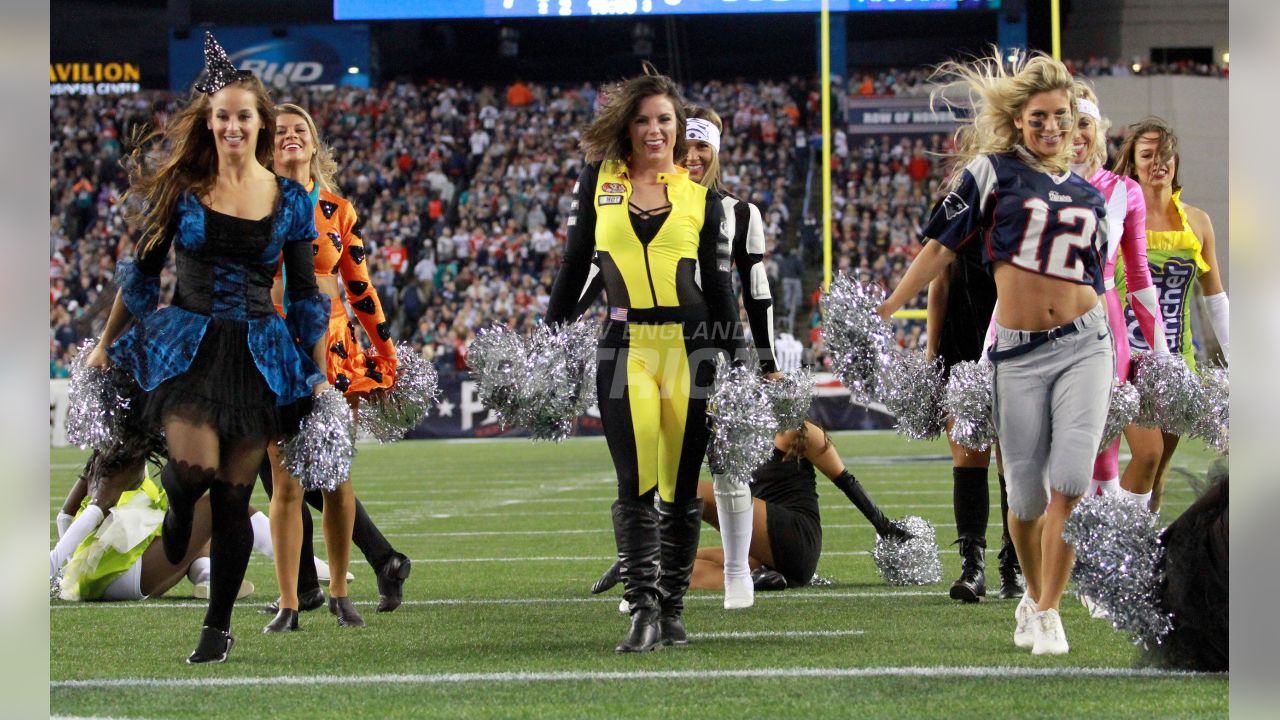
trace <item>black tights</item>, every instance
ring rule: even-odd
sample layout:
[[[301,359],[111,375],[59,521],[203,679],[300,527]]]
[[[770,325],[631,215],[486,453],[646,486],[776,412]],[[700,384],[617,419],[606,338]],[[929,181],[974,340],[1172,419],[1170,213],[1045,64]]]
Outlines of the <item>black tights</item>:
[[[203,624],[224,631],[229,631],[233,607],[252,551],[252,531],[247,511],[257,468],[265,455],[265,439],[221,439],[212,427],[170,417],[166,422],[166,437],[170,460],[165,470],[182,490],[182,496],[169,501],[193,505],[208,489],[210,500],[212,531],[210,554],[210,598]]]
[[[375,572],[379,571],[395,552],[393,547],[372,520],[361,502],[356,498],[356,512],[352,539]],[[305,505],[301,508],[302,520],[302,538],[297,589],[299,593],[312,591],[320,586],[314,565],[313,520],[308,505],[322,512],[324,503],[322,491],[311,490],[304,493]],[[257,471],[268,497],[272,497],[273,489],[270,460],[264,457]]]

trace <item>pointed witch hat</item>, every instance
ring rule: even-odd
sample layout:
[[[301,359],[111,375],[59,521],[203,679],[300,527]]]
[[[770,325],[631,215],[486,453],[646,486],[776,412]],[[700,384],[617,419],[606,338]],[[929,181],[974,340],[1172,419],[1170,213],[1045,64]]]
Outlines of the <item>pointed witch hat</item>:
[[[245,70],[238,70],[230,60],[226,52],[210,32],[206,30],[204,38],[203,48],[205,63],[204,69],[193,86],[197,91],[207,94],[215,93],[233,81],[246,77],[252,76],[252,72]]]

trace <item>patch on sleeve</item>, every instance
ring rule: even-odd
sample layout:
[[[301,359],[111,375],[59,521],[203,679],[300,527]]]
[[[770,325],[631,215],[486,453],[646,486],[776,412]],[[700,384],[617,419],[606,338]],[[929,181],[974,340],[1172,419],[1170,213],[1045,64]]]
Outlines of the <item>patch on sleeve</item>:
[[[943,207],[946,219],[951,220],[967,211],[970,206],[955,192],[951,192],[943,199]]]

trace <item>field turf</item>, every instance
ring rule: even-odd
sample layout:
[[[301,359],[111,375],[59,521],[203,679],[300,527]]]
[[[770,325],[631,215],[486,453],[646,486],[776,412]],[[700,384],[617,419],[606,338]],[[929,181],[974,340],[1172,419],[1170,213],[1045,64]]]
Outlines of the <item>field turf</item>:
[[[237,642],[227,664],[191,667],[182,662],[196,642],[203,609],[184,580],[165,597],[138,603],[50,603],[50,708],[55,715],[130,718],[616,718],[759,718],[1226,717],[1229,678],[1141,670],[1138,650],[1104,621],[1090,619],[1075,597],[1064,598],[1063,617],[1072,652],[1063,658],[1037,658],[1012,646],[1014,600],[960,606],[945,594],[957,574],[949,456],[944,442],[907,442],[888,432],[862,432],[832,436],[851,470],[891,517],[917,513],[936,525],[944,563],[942,583],[903,589],[883,584],[869,555],[875,532],[835,487],[818,478],[825,532],[820,574],[835,580],[832,586],[760,594],[750,610],[724,611],[720,593],[692,591],[686,606],[691,646],[639,656],[615,656],[612,646],[624,635],[628,620],[616,610],[621,587],[597,598],[587,590],[615,554],[608,509],[616,490],[603,438],[580,438],[557,445],[516,440],[360,445],[353,476],[358,495],[394,545],[414,560],[402,607],[392,614],[374,614],[377,592],[369,567],[357,551],[352,592],[369,627],[340,630],[326,610],[303,614],[301,632],[276,636],[259,634],[269,617],[256,610],[276,596],[271,561],[255,553],[247,574],[258,590],[239,604],[232,623]],[[1162,517],[1165,525],[1186,507],[1213,457],[1191,439],[1175,455]],[[83,462],[80,450],[51,450],[50,523]],[[988,579],[994,584],[1000,528],[994,469]],[[704,524],[702,544],[719,543],[716,530]],[[261,487],[252,502],[267,507]],[[317,516],[317,553],[323,548]]]

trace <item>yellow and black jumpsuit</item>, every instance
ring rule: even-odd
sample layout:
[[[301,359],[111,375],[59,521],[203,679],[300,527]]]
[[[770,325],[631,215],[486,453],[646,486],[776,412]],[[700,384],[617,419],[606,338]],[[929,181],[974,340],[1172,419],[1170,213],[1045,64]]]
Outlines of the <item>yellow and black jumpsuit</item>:
[[[684,169],[658,176],[667,186],[668,207],[642,209],[631,205],[631,182],[624,162],[589,164],[579,176],[562,265],[552,290],[546,321],[553,324],[571,320],[596,253],[610,307],[600,340],[597,370],[598,399],[605,433],[617,475],[619,496],[612,511],[627,599],[632,605],[633,631],[618,651],[651,650],[650,624],[655,624],[660,593],[664,641],[683,642],[680,614],[695,555],[701,507],[695,491],[709,435],[705,409],[718,353],[736,351],[743,341],[731,288],[729,239],[723,234],[723,211],[719,198],[691,180]],[[658,589],[659,521],[661,525],[662,581]],[[659,499],[656,518],[651,496],[656,488]]]

